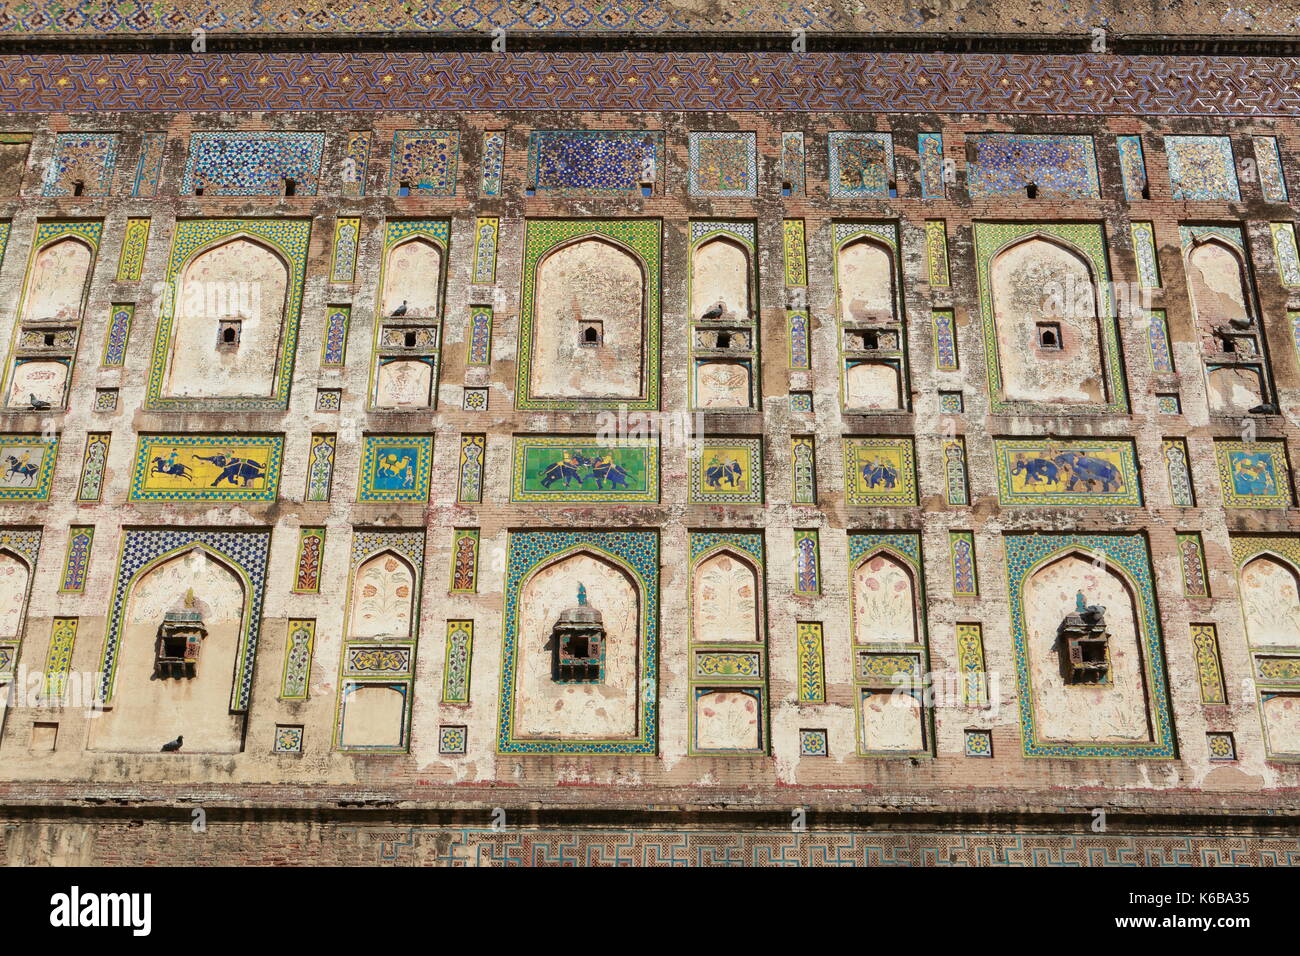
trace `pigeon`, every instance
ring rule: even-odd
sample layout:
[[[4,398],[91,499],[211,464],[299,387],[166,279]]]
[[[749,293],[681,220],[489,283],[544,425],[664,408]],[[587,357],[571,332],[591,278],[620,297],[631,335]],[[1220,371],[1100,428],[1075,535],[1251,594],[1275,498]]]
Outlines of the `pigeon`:
[[[40,399],[33,393],[29,393],[29,401],[31,409],[36,410],[46,410],[51,408],[51,403],[46,400]]]
[[[720,301],[707,310],[702,314],[701,318],[705,320],[711,320],[721,318],[725,312],[725,307],[724,302]]]
[[[403,300],[400,306],[394,309],[391,314],[392,317],[398,317],[406,315],[407,311],[407,305],[406,300]]]
[[[1277,406],[1271,403],[1263,403],[1248,410],[1248,414],[1273,415],[1279,414]]]
[[[183,741],[183,736],[178,735],[178,737],[174,740],[164,744],[161,748],[161,752],[177,752],[181,749]]]
[[[1236,329],[1246,329],[1251,327],[1253,323],[1253,319],[1248,316],[1243,317],[1234,317],[1229,319],[1230,325]]]

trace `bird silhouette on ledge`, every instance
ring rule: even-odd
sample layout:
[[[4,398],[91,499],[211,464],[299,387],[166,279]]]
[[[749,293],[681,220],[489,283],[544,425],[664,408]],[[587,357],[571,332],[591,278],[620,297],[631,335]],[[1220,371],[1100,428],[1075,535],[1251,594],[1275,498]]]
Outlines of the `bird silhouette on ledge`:
[[[717,319],[723,316],[725,312],[725,305],[723,301],[719,301],[703,313],[701,319],[708,320]]]
[[[391,317],[400,317],[406,315],[408,309],[406,300],[403,300],[401,304],[391,312]]]
[[[183,743],[183,736],[178,735],[178,736],[175,740],[165,743],[161,748],[161,752],[176,752],[180,751]]]
[[[29,393],[29,403],[32,410],[46,410],[51,408],[51,402],[39,398],[33,393]]]

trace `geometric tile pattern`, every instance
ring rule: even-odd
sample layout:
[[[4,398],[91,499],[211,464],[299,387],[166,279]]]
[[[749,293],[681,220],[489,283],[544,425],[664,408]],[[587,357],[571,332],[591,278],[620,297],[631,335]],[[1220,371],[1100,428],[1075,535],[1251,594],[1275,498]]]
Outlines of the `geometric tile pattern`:
[[[280,754],[302,754],[304,735],[304,728],[300,725],[277,725],[273,742],[273,753]]]
[[[42,195],[48,197],[63,197],[77,195],[88,197],[106,196],[112,193],[113,175],[119,150],[119,137],[117,133],[69,132],[57,134],[53,156],[50,161],[42,188]]]
[[[62,593],[80,593],[84,590],[88,574],[91,551],[95,530],[93,526],[70,527],[62,580],[59,590]]]
[[[192,133],[188,161],[180,189],[181,195],[193,195],[199,187],[208,196],[280,196],[285,194],[285,180],[293,180],[297,195],[316,195],[324,140],[323,132],[222,131]]]
[[[531,188],[564,196],[642,195],[643,187],[653,187],[662,146],[662,133],[637,131],[563,130],[537,130],[530,133],[528,155],[528,183]]]
[[[968,757],[984,757],[989,758],[993,757],[991,732],[987,730],[972,729],[964,731],[964,755]]]
[[[973,197],[1018,195],[1025,197],[1027,187],[1033,183],[1044,196],[1071,198],[1095,198],[1099,196],[1097,167],[1092,138],[1087,136],[1010,134],[993,133],[968,135],[967,143],[973,145],[975,153],[968,170],[968,188]]]
[[[1226,136],[1166,136],[1164,140],[1167,155],[1172,198],[1176,200],[1223,200],[1236,201],[1240,199],[1230,139]]]
[[[444,725],[439,728],[438,753],[445,755],[464,755],[467,751],[467,727],[463,725]]]
[[[800,749],[800,756],[828,756],[827,730],[822,729],[801,729],[799,733]]]
[[[1231,733],[1217,732],[1207,733],[1207,747],[1209,759],[1213,761],[1233,761],[1237,760],[1234,737]]]

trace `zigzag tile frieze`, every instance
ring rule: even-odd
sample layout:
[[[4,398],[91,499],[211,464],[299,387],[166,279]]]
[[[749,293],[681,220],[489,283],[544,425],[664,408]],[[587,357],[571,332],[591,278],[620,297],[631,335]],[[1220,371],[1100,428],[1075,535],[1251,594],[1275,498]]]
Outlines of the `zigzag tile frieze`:
[[[360,53],[214,54],[12,56],[0,60],[0,109],[20,113],[126,111],[415,109],[768,111],[775,110],[859,112],[994,112],[1022,114],[1263,116],[1300,114],[1300,57],[1189,57],[864,53],[761,54],[659,53]]]

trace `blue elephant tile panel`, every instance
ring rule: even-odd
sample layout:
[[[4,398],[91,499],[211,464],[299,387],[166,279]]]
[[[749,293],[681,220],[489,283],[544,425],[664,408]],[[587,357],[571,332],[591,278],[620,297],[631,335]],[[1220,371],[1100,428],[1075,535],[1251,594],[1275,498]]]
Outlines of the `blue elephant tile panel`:
[[[1008,505],[1089,506],[1141,506],[1141,497],[1134,446],[1130,440],[995,439],[995,449],[1000,504]]]
[[[1283,441],[1266,441],[1248,442],[1221,440],[1215,443],[1218,472],[1225,508],[1288,508],[1292,502],[1286,451]]]
[[[146,435],[141,437],[133,466],[129,497],[130,501],[275,501],[281,472],[283,436]]]
[[[515,502],[657,502],[659,498],[659,448],[654,441],[625,439],[608,443],[580,436],[567,437],[515,436],[513,450],[511,500]]]
[[[695,503],[723,502],[745,504],[761,504],[763,500],[763,465],[761,440],[754,437],[704,441],[697,454],[692,454],[690,464],[690,502]]]
[[[917,504],[917,496],[914,442],[911,438],[855,438],[844,439],[846,500],[849,505],[911,506]]]
[[[365,435],[363,441],[362,460],[359,479],[358,502],[427,502],[430,488],[433,437],[428,435]]]

